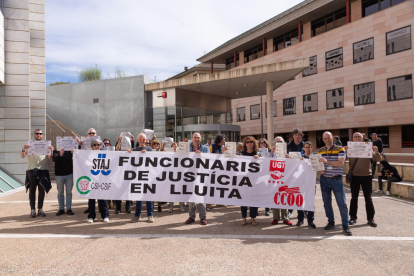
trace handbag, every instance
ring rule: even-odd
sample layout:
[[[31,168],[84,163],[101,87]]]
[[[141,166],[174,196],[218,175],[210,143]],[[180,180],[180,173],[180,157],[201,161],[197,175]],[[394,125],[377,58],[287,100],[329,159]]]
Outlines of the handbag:
[[[346,183],[348,183],[348,184],[352,182],[352,177],[354,168],[355,168],[357,161],[358,163],[359,158],[357,158],[351,169],[346,175]]]

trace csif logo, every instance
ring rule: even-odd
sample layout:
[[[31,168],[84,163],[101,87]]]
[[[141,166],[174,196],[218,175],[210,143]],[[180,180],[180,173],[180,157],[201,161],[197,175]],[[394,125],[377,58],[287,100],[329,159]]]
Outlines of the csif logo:
[[[111,170],[109,170],[110,164],[110,160],[108,159],[106,159],[106,154],[98,154],[98,158],[97,159],[93,159],[92,163],[93,163],[92,169],[91,171],[92,175],[99,175],[99,173],[102,173],[102,175],[106,176],[110,174],[111,172]]]
[[[79,177],[76,183],[76,187],[78,192],[83,195],[88,194],[90,191],[91,185],[91,180],[90,178],[86,176]]]

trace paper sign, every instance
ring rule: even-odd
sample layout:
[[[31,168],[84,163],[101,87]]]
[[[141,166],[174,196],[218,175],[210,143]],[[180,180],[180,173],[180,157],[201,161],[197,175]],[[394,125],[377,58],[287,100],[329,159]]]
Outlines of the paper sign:
[[[146,139],[148,140],[152,140],[153,138],[154,131],[153,130],[145,129],[140,132],[143,133],[146,135]]]
[[[188,142],[179,142],[179,147],[177,148],[177,152],[182,153],[189,153],[190,149],[190,143]]]
[[[28,141],[29,148],[28,151],[28,155],[50,155],[51,153],[50,149],[49,148],[51,145],[51,141]]]
[[[71,151],[78,148],[78,144],[75,138],[69,137],[56,137],[56,143],[57,149],[59,152],[62,148],[65,151]]]
[[[128,132],[123,132],[119,135],[122,136],[121,145],[121,150],[123,151],[131,149],[131,134]]]
[[[276,148],[275,153],[276,151],[276,157],[279,158],[286,158],[287,150],[287,144],[285,143],[276,143]]]
[[[266,148],[259,148],[258,151],[259,157],[269,157],[269,150]]]
[[[301,156],[302,158],[301,152],[289,152],[289,154],[290,158],[295,159],[301,159]]]
[[[311,165],[313,171],[318,172],[316,171],[321,171],[325,170],[324,165],[324,163],[319,161],[322,157],[322,155],[320,154],[313,154],[315,155],[311,155],[309,158]]]
[[[372,142],[348,142],[348,146],[347,155],[350,158],[372,158]]]
[[[225,142],[225,146],[227,149],[224,154],[225,157],[228,158],[235,158],[236,156],[236,149],[237,143],[235,142]]]
[[[100,139],[100,136],[95,136],[91,137],[87,136],[89,137],[81,137],[82,144],[81,147],[82,150],[92,150],[91,146],[91,142],[94,140]]]

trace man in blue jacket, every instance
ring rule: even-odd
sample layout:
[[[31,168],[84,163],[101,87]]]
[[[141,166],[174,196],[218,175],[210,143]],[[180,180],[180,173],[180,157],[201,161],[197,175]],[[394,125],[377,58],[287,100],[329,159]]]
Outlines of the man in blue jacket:
[[[193,134],[192,138],[192,142],[190,142],[190,152],[199,153],[209,153],[209,148],[201,144],[201,135],[197,132]],[[184,223],[189,224],[195,222],[196,212],[196,203],[190,202],[189,203],[189,219]],[[207,224],[206,217],[206,206],[203,202],[198,204],[199,210],[200,223],[201,225],[205,225]]]

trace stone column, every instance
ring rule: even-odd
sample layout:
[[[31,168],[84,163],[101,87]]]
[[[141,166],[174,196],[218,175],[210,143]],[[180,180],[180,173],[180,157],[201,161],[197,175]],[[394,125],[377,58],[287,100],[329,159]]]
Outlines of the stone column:
[[[266,81],[266,89],[267,103],[266,101],[267,109],[267,139],[272,145],[274,137],[273,120],[273,112],[272,108],[273,100],[273,83],[272,81],[268,81],[267,83]]]

